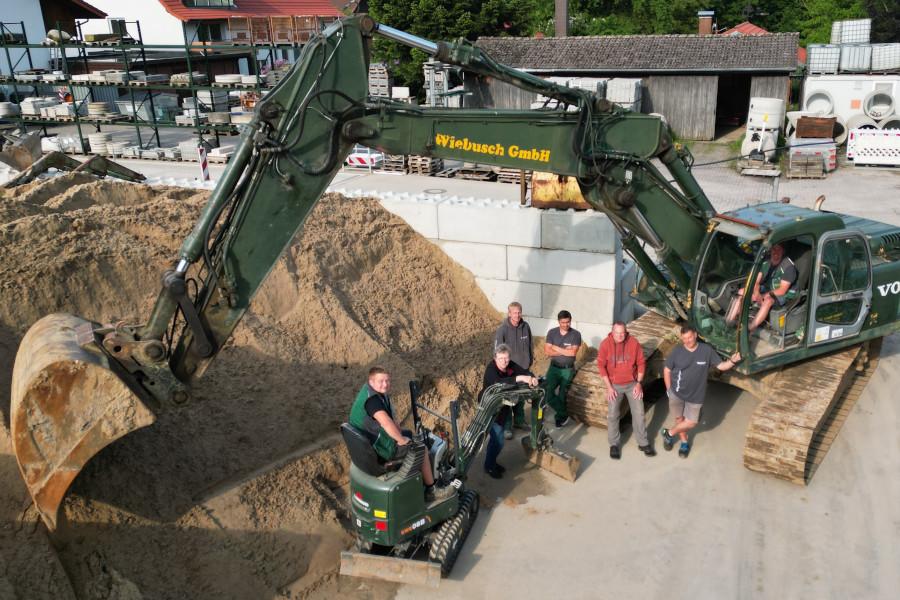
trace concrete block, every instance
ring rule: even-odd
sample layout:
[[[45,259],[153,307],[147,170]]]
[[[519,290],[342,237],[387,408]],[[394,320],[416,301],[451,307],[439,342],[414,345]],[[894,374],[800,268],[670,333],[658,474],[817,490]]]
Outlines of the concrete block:
[[[506,256],[507,246],[503,245],[471,243],[467,242],[456,242],[440,240],[435,240],[436,245],[442,249],[447,255],[468,270],[476,277],[499,280],[507,279],[506,262]]]
[[[496,310],[506,314],[509,303],[513,301],[519,301],[523,306],[523,313],[530,324],[532,314],[541,315],[541,286],[536,284],[476,277],[476,283]],[[532,325],[533,335],[538,335],[538,330]]]
[[[541,216],[541,247],[545,249],[553,249],[594,252],[614,254],[619,243],[619,237],[610,220],[603,213],[591,211],[582,212],[544,211]]]
[[[438,205],[433,203],[419,202],[400,199],[381,199],[380,203],[385,209],[403,219],[411,228],[424,237],[432,239],[438,238]]]
[[[507,278],[514,281],[586,287],[616,290],[618,266],[615,255],[558,250],[550,250],[514,247],[507,248]]]
[[[581,322],[576,328],[582,335],[582,341],[592,347],[596,348],[608,335],[611,331],[612,327],[611,323],[599,323]]]
[[[544,284],[542,288],[542,317],[549,319],[555,319],[559,311],[564,309],[572,313],[574,319],[580,321],[606,323],[614,320],[615,313],[616,291],[611,289],[600,289],[570,286],[564,286]]]
[[[558,327],[558,323],[556,319],[548,319],[540,317],[527,316],[526,319],[529,323],[534,337],[545,337],[548,331],[553,328]],[[573,318],[573,327],[576,321]]]
[[[480,203],[457,204],[448,202],[439,204],[437,209],[438,229],[438,238],[443,240],[539,247],[541,243],[541,215],[539,210],[530,208],[521,208],[513,204],[502,206],[491,203]]]

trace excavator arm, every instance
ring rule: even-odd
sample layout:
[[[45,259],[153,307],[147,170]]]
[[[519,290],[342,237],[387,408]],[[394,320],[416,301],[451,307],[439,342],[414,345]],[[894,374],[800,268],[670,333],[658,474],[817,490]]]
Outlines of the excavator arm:
[[[713,209],[690,173],[689,155],[676,150],[661,119],[627,112],[585,91],[562,87],[499,64],[468,42],[434,43],[376,23],[362,13],[338,21],[308,43],[290,74],[260,102],[255,115],[171,270],[163,274],[160,293],[148,321],[141,326],[103,325],[68,315],[51,315],[37,322],[23,339],[14,368],[11,407],[13,442],[22,475],[45,523],[52,531],[67,488],[91,457],[115,440],[154,421],[156,413],[188,400],[191,383],[200,377],[234,331],[276,261],[298,231],[357,142],[388,152],[466,160],[512,168],[548,171],[576,177],[588,202],[607,214],[622,234],[625,249],[638,261],[670,312],[684,316],[691,271]],[[376,33],[417,48],[479,76],[496,78],[576,107],[574,112],[422,108],[367,96],[369,44]],[[659,268],[643,248],[652,246]]]

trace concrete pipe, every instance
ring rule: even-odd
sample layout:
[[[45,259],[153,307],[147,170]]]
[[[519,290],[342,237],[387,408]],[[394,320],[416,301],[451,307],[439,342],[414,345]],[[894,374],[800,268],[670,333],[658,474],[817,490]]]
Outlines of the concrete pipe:
[[[878,123],[878,128],[886,130],[894,130],[892,129],[900,130],[900,116],[893,116],[882,121]]]
[[[835,123],[833,133],[836,145],[841,146],[847,139],[849,130],[845,121],[842,116],[835,115]]]
[[[850,118],[846,123],[846,128],[848,131],[854,129],[879,129],[878,125],[876,121],[865,115],[859,114]]]
[[[894,100],[890,93],[882,91],[876,90],[869,93],[865,98],[863,102],[863,110],[866,116],[876,120],[887,118],[895,113],[895,105]]]
[[[813,90],[807,97],[804,106],[804,110],[814,114],[823,115],[829,115],[833,113],[834,109],[834,100],[832,96],[827,90]]]

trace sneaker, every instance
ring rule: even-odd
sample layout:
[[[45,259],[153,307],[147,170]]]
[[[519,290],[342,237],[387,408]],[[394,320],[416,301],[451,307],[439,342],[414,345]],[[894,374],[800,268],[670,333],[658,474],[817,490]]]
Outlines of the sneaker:
[[[500,472],[502,474],[506,473],[506,468],[502,465],[499,463],[495,463],[495,464],[494,468]]]
[[[511,430],[505,430],[504,432],[504,436],[505,440],[510,440],[513,438],[513,434]]]
[[[503,472],[495,466],[490,469],[485,469],[485,471],[491,478],[500,480],[503,476]]]
[[[426,492],[426,500],[429,502],[440,501],[445,500],[453,496],[456,492],[456,488],[450,485],[447,485],[442,487],[436,487],[432,486],[430,490]]]
[[[651,457],[656,456],[656,452],[652,445],[648,445],[644,446],[639,446],[639,450],[643,452],[646,456]]]
[[[687,442],[681,442],[678,453],[681,458],[687,458],[689,454],[690,450],[690,444]]]
[[[670,451],[674,446],[675,438],[669,434],[669,430],[664,427],[661,431],[661,435],[663,439],[663,446],[666,451]]]
[[[610,445],[609,455],[610,453],[610,458],[613,459],[617,460],[621,458],[621,452],[619,446],[615,445],[611,446]]]
[[[556,427],[559,428],[565,427],[569,422],[570,420],[568,416],[567,416],[563,418],[556,417],[555,422]]]

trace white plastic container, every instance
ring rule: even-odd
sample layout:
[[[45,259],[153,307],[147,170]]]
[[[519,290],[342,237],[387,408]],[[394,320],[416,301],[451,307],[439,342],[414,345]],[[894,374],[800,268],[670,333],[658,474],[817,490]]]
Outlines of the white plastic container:
[[[814,44],[810,44],[807,49],[807,69],[810,74],[832,74],[837,73],[841,59],[841,47],[837,45]]]
[[[840,52],[840,63],[839,68],[841,72],[855,72],[864,73],[871,70],[872,58],[872,47],[867,44],[860,44],[856,45],[842,45]]]
[[[748,130],[775,129],[781,129],[785,118],[785,103],[783,99],[777,98],[751,97],[750,101],[747,126]]]
[[[741,156],[755,156],[760,152],[763,154],[767,162],[773,162],[775,158],[775,150],[777,143],[777,129],[763,131],[749,130],[742,143],[741,150]]]
[[[872,60],[871,69],[874,71],[883,71],[900,70],[900,43],[892,43],[890,44],[880,44],[872,45]]]

